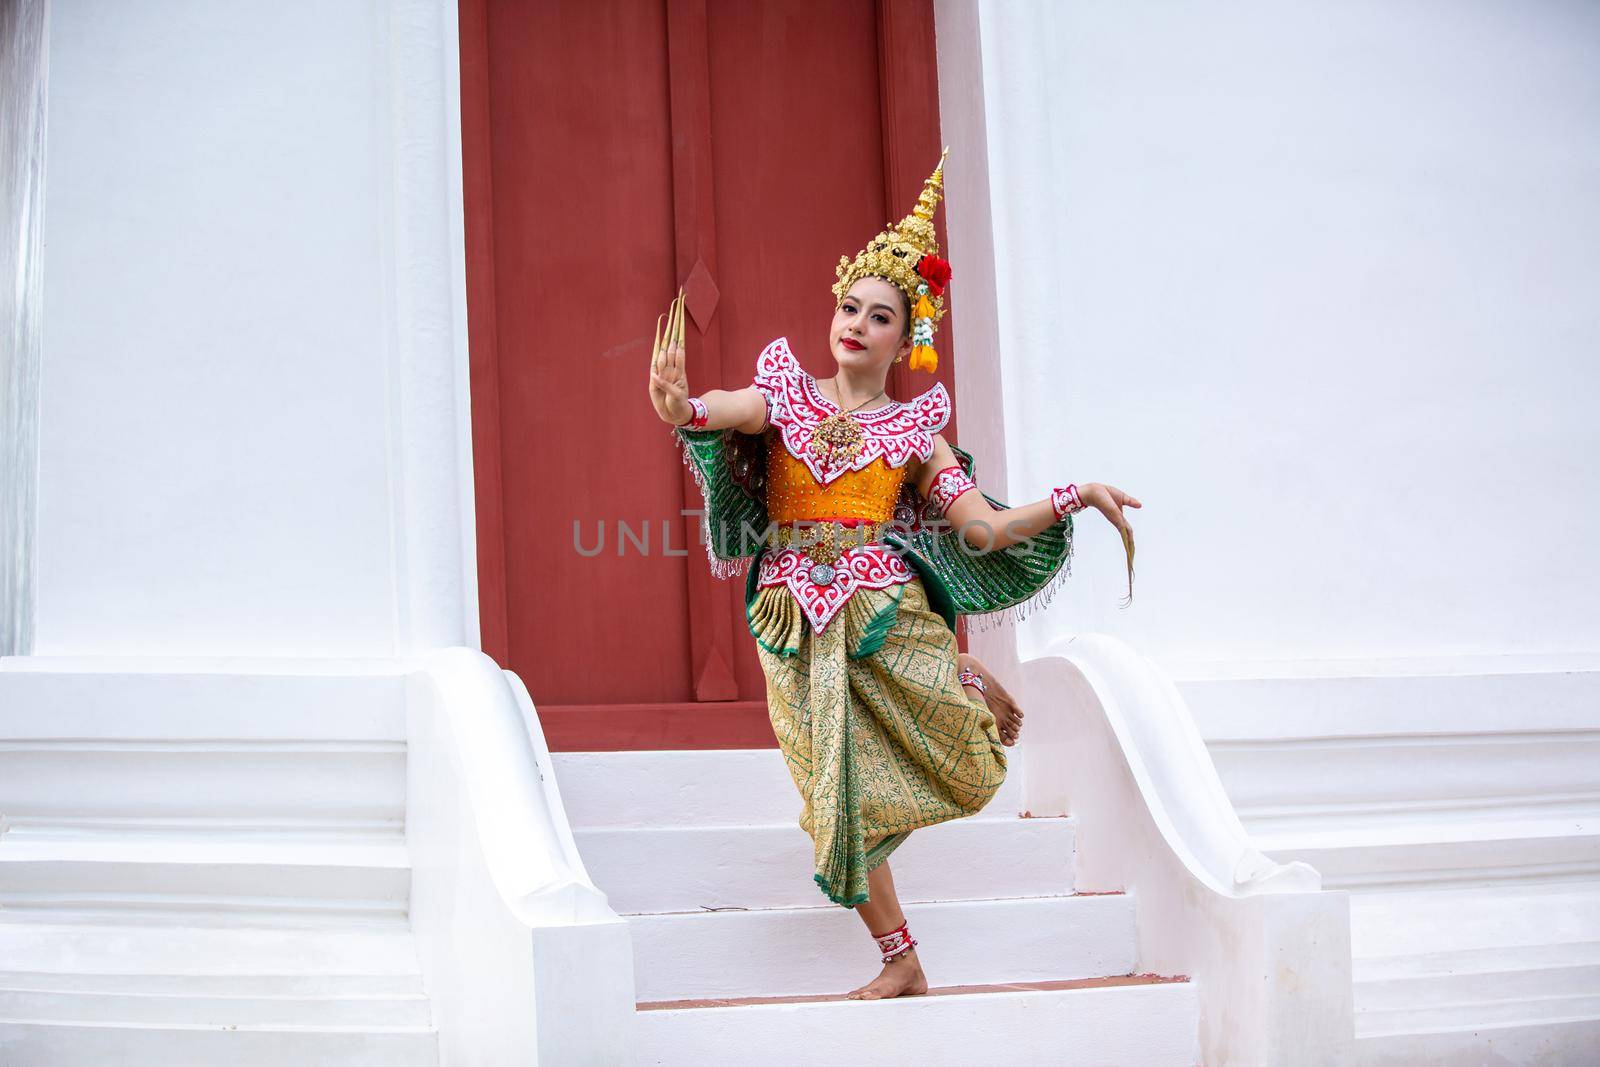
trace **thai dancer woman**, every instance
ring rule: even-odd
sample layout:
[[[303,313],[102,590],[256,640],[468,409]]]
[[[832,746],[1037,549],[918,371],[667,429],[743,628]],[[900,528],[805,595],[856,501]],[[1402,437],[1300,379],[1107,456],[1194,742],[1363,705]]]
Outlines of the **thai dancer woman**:
[[[1009,509],[976,489],[970,457],[944,440],[952,402],[941,383],[904,402],[886,396],[890,366],[908,358],[912,369],[935,369],[934,330],[943,313],[950,266],[939,257],[932,217],[942,193],[942,157],[911,214],[839,264],[827,340],[837,373],[819,380],[803,371],[785,338],[774,339],[758,356],[750,387],[689,395],[681,297],[658,325],[648,381],[656,415],[675,428],[707,503],[706,540],[717,573],[728,577],[748,562],[747,619],[765,676],[771,723],[802,801],[799,823],[813,840],[816,883],[829,900],[857,911],[882,951],[883,971],[849,996],[867,1000],[925,992],[929,988],[896,893],[888,858],[914,829],[979,812],[999,789],[1022,718],[1009,700],[997,700],[998,719],[984,698],[982,670],[964,669],[956,642],[956,617],[1012,609],[1045,594],[1067,573],[1074,513],[1089,507],[1102,513],[1122,534],[1132,578],[1132,537],[1123,509],[1141,504],[1118,488],[1098,483],[1064,484],[1045,499]]]

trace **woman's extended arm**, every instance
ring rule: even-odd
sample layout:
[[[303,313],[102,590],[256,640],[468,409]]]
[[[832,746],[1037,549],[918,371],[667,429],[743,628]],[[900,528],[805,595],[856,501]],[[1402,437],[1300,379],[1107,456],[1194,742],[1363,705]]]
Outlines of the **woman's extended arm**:
[[[1099,483],[1076,485],[1077,507],[1070,502],[1070,495],[1060,491],[1052,497],[1017,507],[998,509],[991,506],[981,492],[963,491],[974,487],[963,476],[944,475],[953,466],[959,475],[960,467],[951,448],[941,435],[935,434],[932,457],[922,463],[917,475],[917,489],[927,499],[958,494],[947,500],[941,499],[945,518],[968,544],[979,550],[1004,549],[1021,542],[1054,524],[1063,514],[1083,508],[1093,507],[1103,513],[1124,536],[1125,543],[1131,540],[1131,530],[1123,513],[1123,507],[1140,508],[1140,501],[1117,488]],[[935,490],[935,482],[942,474],[953,485]]]
[[[689,397],[685,364],[683,305],[680,297],[666,316],[665,336],[659,321],[650,365],[649,392],[653,407],[662,421],[675,426],[692,426],[698,429],[717,429],[732,428],[749,433],[757,433],[765,427],[768,413],[766,397],[752,386],[737,390],[712,390],[696,398]]]

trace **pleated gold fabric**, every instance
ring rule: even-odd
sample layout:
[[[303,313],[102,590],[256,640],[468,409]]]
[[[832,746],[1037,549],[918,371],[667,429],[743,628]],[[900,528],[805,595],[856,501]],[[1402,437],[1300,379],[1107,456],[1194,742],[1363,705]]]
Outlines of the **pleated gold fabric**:
[[[770,719],[803,803],[799,823],[814,841],[815,880],[828,899],[850,908],[868,900],[867,872],[883,861],[914,829],[977,813],[995,795],[1006,775],[1006,755],[993,716],[982,702],[969,699],[957,679],[956,637],[942,617],[930,610],[921,580],[883,590],[856,589],[842,614],[819,635],[811,631],[786,587],[762,589],[749,604],[748,616],[766,678]]]

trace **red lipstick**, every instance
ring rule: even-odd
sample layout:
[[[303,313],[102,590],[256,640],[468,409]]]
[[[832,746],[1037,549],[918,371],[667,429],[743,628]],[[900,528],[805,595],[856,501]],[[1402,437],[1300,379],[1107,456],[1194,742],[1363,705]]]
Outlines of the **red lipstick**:
[[[864,350],[865,346],[851,338],[843,337],[840,343],[849,350]]]

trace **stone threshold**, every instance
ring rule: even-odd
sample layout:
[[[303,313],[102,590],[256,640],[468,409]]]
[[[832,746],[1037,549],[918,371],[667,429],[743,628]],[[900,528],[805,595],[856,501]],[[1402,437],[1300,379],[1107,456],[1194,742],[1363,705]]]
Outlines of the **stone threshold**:
[[[1126,975],[1092,978],[1009,983],[931,987],[925,996],[939,996],[1018,992],[1042,992],[1114,987],[1180,983],[1190,981],[1186,976],[1167,976],[1152,974],[1132,974]],[[822,994],[817,995],[678,1000],[636,1003],[636,1010],[641,1011],[836,1002],[850,1002],[845,994]]]

